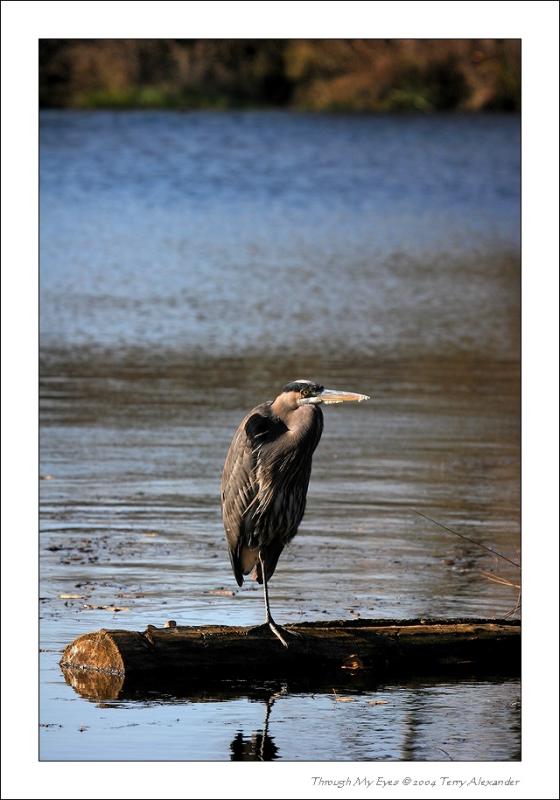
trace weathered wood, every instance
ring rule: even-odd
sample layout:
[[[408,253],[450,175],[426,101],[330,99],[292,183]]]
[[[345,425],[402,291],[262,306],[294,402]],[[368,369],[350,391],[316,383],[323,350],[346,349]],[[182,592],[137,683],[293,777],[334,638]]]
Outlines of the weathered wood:
[[[394,675],[475,673],[486,672],[517,674],[520,668],[520,624],[516,621],[472,619],[448,620],[361,620],[302,623],[286,627],[298,636],[289,637],[289,649],[284,648],[266,627],[249,628],[217,626],[148,628],[143,632],[120,630],[103,630],[81,636],[65,649],[61,661],[67,679],[82,695],[116,697],[126,682],[157,686],[168,680],[180,678],[182,683],[207,682],[224,679],[239,680],[251,677],[269,678],[292,677],[318,679],[327,674],[368,676],[375,681]]]

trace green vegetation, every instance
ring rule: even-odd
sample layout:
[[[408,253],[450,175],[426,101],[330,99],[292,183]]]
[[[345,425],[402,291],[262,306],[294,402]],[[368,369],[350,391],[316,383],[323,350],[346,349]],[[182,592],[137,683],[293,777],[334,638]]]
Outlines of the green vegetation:
[[[396,112],[465,111],[493,110],[518,111],[520,107],[520,40],[40,40],[40,106],[68,108],[120,108],[218,109],[279,107],[316,111]]]
[[[110,109],[151,108],[173,108],[182,106],[181,98],[175,93],[166,91],[156,86],[141,86],[118,89],[114,88],[98,89],[86,91],[76,97],[75,106],[81,108],[89,108],[93,109],[102,108]]]

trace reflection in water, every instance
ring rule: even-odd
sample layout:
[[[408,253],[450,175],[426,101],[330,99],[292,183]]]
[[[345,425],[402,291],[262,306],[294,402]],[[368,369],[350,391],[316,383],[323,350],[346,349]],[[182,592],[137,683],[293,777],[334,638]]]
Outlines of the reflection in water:
[[[125,682],[125,676],[117,674],[109,674],[96,670],[72,669],[61,665],[61,669],[66,683],[72,687],[80,696],[90,700],[104,702],[116,700],[122,696]]]
[[[92,741],[99,758],[142,758],[143,727],[148,726],[151,738],[150,759],[180,758],[246,761],[289,760],[324,760],[327,751],[338,760],[468,760],[477,761],[518,760],[520,756],[520,726],[519,679],[445,679],[428,677],[391,684],[372,685],[364,676],[345,676],[343,683],[322,681],[313,689],[298,681],[256,683],[221,681],[209,686],[180,684],[163,692],[123,686],[115,697],[116,686],[95,672],[87,683],[65,671],[65,680],[90,701],[64,705],[81,725],[96,721],[98,731],[79,741],[87,758]],[[66,743],[76,745],[73,725],[45,729],[43,739],[44,757]],[[126,728],[127,739],[121,738]]]
[[[420,686],[415,688],[409,700],[405,720],[400,759],[410,761],[423,760],[428,745],[432,750],[434,760],[466,760],[463,753],[472,749],[480,752],[479,760],[492,760],[489,754],[483,751],[490,746],[498,730],[505,731],[512,746],[507,760],[520,760],[521,754],[519,700],[517,696],[511,697],[505,702],[498,696],[491,699],[481,694],[478,698],[474,695],[467,713],[461,694],[448,689],[438,693],[430,686]],[[494,760],[506,760],[502,754]]]
[[[268,734],[270,715],[275,698],[278,696],[275,692],[265,703],[265,715],[263,729],[255,731],[252,733],[250,738],[244,736],[242,731],[238,731],[231,744],[230,748],[232,761],[270,761],[278,758],[279,751],[272,737]]]

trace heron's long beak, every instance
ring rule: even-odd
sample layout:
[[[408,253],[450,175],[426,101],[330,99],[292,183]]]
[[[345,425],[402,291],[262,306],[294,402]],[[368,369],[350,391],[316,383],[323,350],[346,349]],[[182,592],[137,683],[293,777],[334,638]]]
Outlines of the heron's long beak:
[[[326,404],[334,404],[348,402],[360,402],[371,399],[370,397],[365,395],[352,392],[329,389],[324,389],[317,398],[318,402]]]

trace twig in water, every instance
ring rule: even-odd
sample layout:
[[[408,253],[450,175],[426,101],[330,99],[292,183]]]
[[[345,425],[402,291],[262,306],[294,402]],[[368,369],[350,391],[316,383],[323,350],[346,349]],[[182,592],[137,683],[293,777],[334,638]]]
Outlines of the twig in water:
[[[521,585],[501,576],[490,573],[485,571],[481,571],[481,575],[487,579],[498,584],[518,589],[518,594],[515,606],[510,611],[504,615],[504,620],[511,616],[520,608],[521,602]]]
[[[508,557],[489,547],[468,537],[433,519],[427,515],[415,509],[411,509],[417,514],[423,517],[439,527],[473,544],[478,546],[507,561],[514,566],[521,569],[520,564],[514,561]]]
[[[520,584],[512,582],[508,579],[490,572],[480,571],[480,574],[487,579],[491,581],[505,586],[509,586],[513,588],[520,589]]]
[[[519,589],[519,591],[517,599],[516,604],[513,609],[511,609],[508,613],[504,615],[504,619],[506,619],[514,614],[521,606],[521,589]]]

